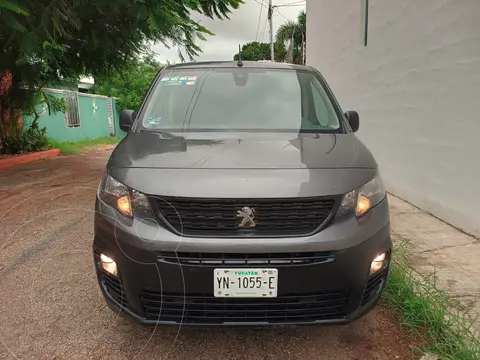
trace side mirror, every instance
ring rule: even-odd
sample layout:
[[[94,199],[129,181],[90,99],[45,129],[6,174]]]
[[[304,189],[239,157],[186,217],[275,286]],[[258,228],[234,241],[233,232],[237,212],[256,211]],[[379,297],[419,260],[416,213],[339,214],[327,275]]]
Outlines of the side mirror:
[[[130,129],[133,123],[135,116],[135,112],[132,110],[122,110],[119,115],[119,121],[120,129],[126,132],[128,132]]]
[[[359,128],[359,114],[355,111],[347,111],[345,114],[346,117],[351,128],[353,132],[357,132]]]

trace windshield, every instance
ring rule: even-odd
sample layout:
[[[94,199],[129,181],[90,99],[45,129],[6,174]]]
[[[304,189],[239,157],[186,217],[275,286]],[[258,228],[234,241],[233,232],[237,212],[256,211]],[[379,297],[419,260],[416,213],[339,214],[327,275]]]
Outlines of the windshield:
[[[316,73],[309,71],[239,68],[217,68],[215,69],[167,70],[162,73],[147,101],[141,120],[143,129],[155,131],[244,131],[315,132],[343,132],[336,112]]]

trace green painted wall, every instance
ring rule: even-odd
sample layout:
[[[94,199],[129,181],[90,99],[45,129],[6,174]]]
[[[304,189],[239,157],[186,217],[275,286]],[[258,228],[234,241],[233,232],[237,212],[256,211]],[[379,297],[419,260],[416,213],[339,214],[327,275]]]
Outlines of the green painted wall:
[[[46,127],[47,131],[47,136],[58,141],[75,141],[110,136],[110,132],[108,120],[108,98],[104,97],[94,97],[86,94],[78,93],[78,101],[80,120],[80,127],[66,127],[65,117],[63,113],[58,113],[49,115],[47,111],[42,112],[38,121],[40,128]],[[113,107],[115,136],[124,137],[124,133],[118,128],[118,114],[114,102]],[[24,118],[23,120],[26,125],[30,124],[32,119]],[[54,96],[63,97],[63,93],[53,93]]]

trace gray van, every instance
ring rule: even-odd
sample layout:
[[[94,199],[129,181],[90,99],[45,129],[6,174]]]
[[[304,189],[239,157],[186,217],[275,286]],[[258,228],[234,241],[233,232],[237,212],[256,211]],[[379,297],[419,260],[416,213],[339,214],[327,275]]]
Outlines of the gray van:
[[[346,323],[358,318],[374,307],[386,283],[392,248],[387,197],[376,163],[370,152],[354,134],[359,129],[359,115],[353,111],[343,112],[321,74],[312,67],[266,62],[199,62],[167,66],[158,74],[138,111],[125,110],[120,113],[120,127],[128,133],[113,151],[98,189],[96,204],[93,250],[99,284],[108,306],[144,324],[225,325],[316,324]]]

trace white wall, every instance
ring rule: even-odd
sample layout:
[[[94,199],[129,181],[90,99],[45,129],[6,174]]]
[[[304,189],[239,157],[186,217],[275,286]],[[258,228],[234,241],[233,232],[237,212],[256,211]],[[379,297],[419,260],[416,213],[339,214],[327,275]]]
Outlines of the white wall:
[[[361,120],[359,136],[373,152],[380,165],[382,174],[389,190],[441,218],[479,237],[480,234],[480,0],[370,0],[368,46],[363,47],[361,0],[307,0],[307,63],[318,68],[324,75],[336,94],[344,110],[353,109],[358,110]]]

